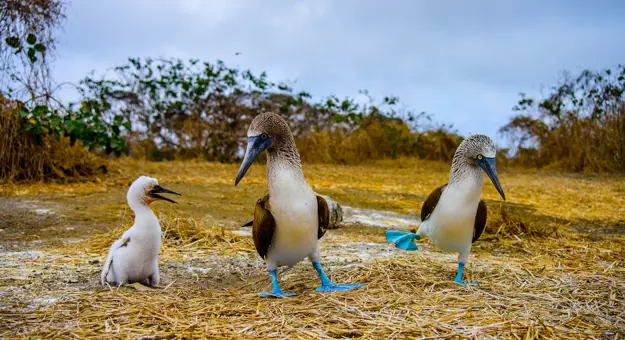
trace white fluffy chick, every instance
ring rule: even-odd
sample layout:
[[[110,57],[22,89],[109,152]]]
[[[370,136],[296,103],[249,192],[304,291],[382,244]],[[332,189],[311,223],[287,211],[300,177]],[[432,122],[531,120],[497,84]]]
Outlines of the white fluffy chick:
[[[178,203],[170,199],[159,195],[161,193],[180,194],[160,186],[155,178],[141,176],[131,184],[127,194],[127,200],[128,204],[135,214],[134,225],[124,233],[121,237],[113,243],[109,251],[101,273],[101,284],[120,285],[137,282],[156,288],[160,280],[158,265],[158,256],[161,245],[161,229],[158,219],[148,205],[158,199]]]

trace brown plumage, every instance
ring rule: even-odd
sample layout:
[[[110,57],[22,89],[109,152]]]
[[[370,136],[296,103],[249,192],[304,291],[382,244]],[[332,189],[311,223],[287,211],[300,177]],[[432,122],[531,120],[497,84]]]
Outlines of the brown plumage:
[[[436,207],[437,204],[443,191],[447,187],[447,183],[433,190],[424,202],[421,209],[421,220],[424,221],[429,218]],[[483,200],[480,200],[476,214],[472,242],[473,243],[479,239],[484,230],[486,225],[487,213],[487,209],[485,204]]]
[[[472,242],[473,243],[478,240],[481,235],[485,229],[486,225],[487,215],[487,208],[485,202],[481,199],[476,214],[476,218],[474,226],[474,230]]]
[[[319,222],[318,233],[318,239],[321,239],[327,231],[329,225],[330,219],[329,209],[326,201],[322,196],[317,195],[318,213]]]
[[[261,258],[265,259],[275,231],[275,221],[269,210],[267,209],[266,204],[269,200],[269,195],[266,195],[258,200],[255,207],[253,223],[253,241],[256,249]]]

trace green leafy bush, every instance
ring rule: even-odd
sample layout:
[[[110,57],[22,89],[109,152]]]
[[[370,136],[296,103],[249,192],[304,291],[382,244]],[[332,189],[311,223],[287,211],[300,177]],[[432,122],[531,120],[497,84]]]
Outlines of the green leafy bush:
[[[70,110],[64,114],[51,110],[46,106],[40,105],[28,110],[24,105],[20,105],[19,112],[23,124],[23,128],[32,138],[35,144],[42,146],[45,136],[54,136],[58,142],[63,137],[68,137],[72,146],[80,139],[82,145],[92,151],[102,151],[107,154],[112,153],[118,156],[123,153],[128,154],[128,149],[122,134],[123,130],[130,131],[131,125],[129,121],[118,115],[109,122],[102,117],[100,103],[87,101],[82,103],[79,109],[74,111]]]
[[[193,59],[185,62],[177,59],[146,59],[132,58],[125,64],[115,68],[113,73],[99,79],[89,77],[81,82],[83,100],[96,103],[102,108],[102,115],[110,120],[120,116],[133,123],[134,130],[128,137],[133,156],[156,160],[180,158],[201,158],[226,162],[236,161],[245,145],[246,130],[253,117],[264,111],[272,111],[281,114],[288,122],[299,142],[302,158],[308,161],[350,163],[383,158],[393,158],[403,155],[447,160],[455,147],[456,135],[446,126],[436,126],[433,130],[450,136],[441,147],[423,146],[417,141],[426,139],[429,144],[440,139],[427,137],[424,131],[432,128],[422,124],[426,118],[431,124],[431,117],[423,113],[417,114],[399,108],[399,99],[390,95],[378,103],[365,91],[360,92],[370,99],[365,103],[358,103],[354,99],[329,96],[315,103],[307,92],[296,93],[287,84],[271,82],[265,72],[255,76],[251,71],[228,67],[222,62],[208,63]],[[454,144],[451,152],[447,146],[450,141]],[[437,149],[434,154],[427,153],[432,149]],[[353,133],[357,138],[346,138]],[[342,147],[336,146],[340,139]]]
[[[53,137],[55,131],[59,131],[62,121],[58,116],[54,116],[44,107],[35,108],[27,113],[23,108],[23,103],[5,98],[0,94],[0,131],[4,132],[0,136],[0,181],[60,181],[64,182],[90,179],[94,176],[106,173],[107,169],[104,159],[89,151],[78,140],[74,145],[70,145],[69,137],[65,137],[59,133],[58,138]]]

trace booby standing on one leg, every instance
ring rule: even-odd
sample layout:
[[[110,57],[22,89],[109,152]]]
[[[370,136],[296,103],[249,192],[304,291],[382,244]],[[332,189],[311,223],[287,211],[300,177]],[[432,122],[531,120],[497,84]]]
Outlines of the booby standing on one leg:
[[[318,241],[325,233],[329,222],[328,207],[326,201],[314,192],[305,179],[302,170],[301,161],[290,128],[284,119],[275,113],[263,113],[254,118],[248,130],[248,142],[245,155],[236,178],[235,186],[239,183],[253,162],[266,149],[268,154],[267,165],[267,177],[269,193],[256,202],[253,224],[253,238],[256,250],[266,262],[272,281],[273,292],[269,293],[260,293],[262,297],[272,296],[277,297],[294,296],[294,293],[284,294],[280,288],[277,277],[277,265],[293,266],[308,256],[321,279],[322,284],[316,291],[328,291],[347,290],[362,286],[362,284],[352,284],[338,285],[329,280],[321,267]]]
[[[134,225],[112,244],[101,273],[101,285],[108,283],[119,285],[137,282],[156,287],[160,280],[158,265],[158,255],[161,245],[161,228],[157,218],[148,205],[159,198],[174,203],[178,203],[170,199],[159,195],[161,193],[180,194],[159,186],[157,179],[141,176],[132,183],[127,194],[127,202],[135,214],[135,220]]]
[[[486,173],[503,199],[505,200],[505,196],[497,175],[495,163],[496,148],[493,142],[487,135],[472,135],[460,144],[454,155],[448,184],[443,185],[437,188],[431,193],[423,204],[421,212],[422,221],[416,234],[390,230],[386,232],[387,241],[394,242],[398,248],[406,250],[416,250],[415,239],[419,240],[423,234],[431,239],[435,245],[445,251],[459,253],[458,271],[455,282],[465,285],[474,283],[467,283],[462,280],[463,271],[472,245],[481,235],[486,225],[487,211],[485,203],[480,198],[483,186],[483,179],[482,170]]]

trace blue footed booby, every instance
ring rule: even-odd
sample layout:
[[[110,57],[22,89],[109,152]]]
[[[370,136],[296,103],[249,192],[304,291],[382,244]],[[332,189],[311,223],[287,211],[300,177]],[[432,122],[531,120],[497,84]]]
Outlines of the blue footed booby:
[[[118,285],[137,282],[155,287],[159,284],[160,279],[158,265],[158,255],[161,245],[161,230],[159,220],[148,205],[156,200],[163,200],[173,203],[178,203],[171,199],[160,195],[162,193],[182,195],[173,191],[161,187],[156,179],[145,176],[141,176],[131,184],[127,194],[127,202],[135,214],[134,225],[130,228],[117,240],[111,245],[101,273],[101,285],[108,283]]]
[[[273,291],[269,293],[261,292],[260,297],[281,297],[294,296],[294,293],[284,293],[280,287],[277,275],[277,266],[282,265],[293,266],[308,256],[321,280],[321,286],[315,289],[320,292],[347,290],[363,286],[362,284],[336,284],[329,280],[322,268],[318,241],[326,232],[329,222],[328,204],[323,197],[315,193],[304,178],[301,162],[290,128],[282,117],[274,113],[262,113],[254,118],[249,127],[247,135],[248,139],[245,155],[236,177],[235,186],[240,182],[254,161],[263,151],[267,150],[267,177],[269,193],[257,201],[252,222],[254,244],[258,253],[265,261],[271,277]]]
[[[464,285],[471,285],[477,283],[463,281],[462,276],[465,265],[468,259],[472,244],[480,237],[486,226],[487,210],[484,201],[480,199],[484,181],[482,171],[486,173],[501,196],[505,201],[505,195],[498,178],[495,164],[496,148],[494,142],[486,135],[472,135],[463,141],[458,147],[454,155],[448,183],[437,188],[428,196],[421,209],[421,223],[416,233],[409,233],[391,230],[386,231],[386,240],[395,243],[396,247],[406,250],[418,250],[414,240],[418,240],[425,235],[438,247],[447,252],[458,252],[458,272],[454,282]]]

